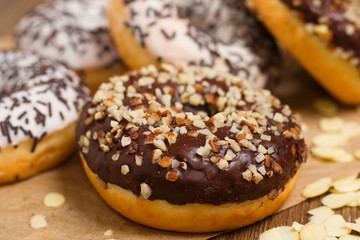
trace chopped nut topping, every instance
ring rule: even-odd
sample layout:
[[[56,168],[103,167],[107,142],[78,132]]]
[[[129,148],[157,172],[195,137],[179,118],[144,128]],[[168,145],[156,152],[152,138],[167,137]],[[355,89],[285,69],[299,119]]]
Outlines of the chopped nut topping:
[[[171,170],[167,172],[166,176],[166,180],[174,182],[177,180],[179,175],[177,171],[175,170]]]
[[[123,148],[124,147],[130,145],[130,144],[132,141],[130,137],[124,136],[123,136],[121,140],[121,144]]]
[[[276,161],[272,162],[272,165],[276,173],[281,174],[282,174],[283,170],[281,166],[276,162],[274,162]]]
[[[170,166],[172,164],[173,158],[169,156],[163,156],[158,163],[161,167],[166,168]]]
[[[140,186],[140,196],[144,199],[148,199],[152,193],[152,191],[149,185],[145,183],[141,183]]]
[[[161,157],[162,153],[163,152],[159,149],[155,149],[152,154],[152,163],[156,163],[157,160]]]
[[[142,166],[143,158],[143,157],[139,155],[135,155],[135,164],[138,166]]]
[[[219,162],[216,163],[216,164],[220,170],[225,170],[227,169],[229,165],[228,161],[227,161],[224,159],[220,159]]]
[[[129,171],[129,166],[127,165],[122,165],[121,168],[121,173],[124,175],[128,174],[130,170]]]
[[[166,151],[167,149],[165,142],[162,140],[156,139],[158,140],[155,140],[153,144],[154,144],[154,146],[163,151]]]

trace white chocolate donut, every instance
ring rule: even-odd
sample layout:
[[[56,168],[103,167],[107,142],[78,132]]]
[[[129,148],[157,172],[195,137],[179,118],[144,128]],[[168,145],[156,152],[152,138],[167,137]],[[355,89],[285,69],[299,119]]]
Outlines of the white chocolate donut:
[[[16,28],[15,34],[18,46],[22,49],[35,51],[41,55],[52,58],[65,63],[70,67],[77,70],[92,68],[97,68],[109,65],[118,59],[115,48],[108,32],[107,22],[104,14],[103,7],[106,2],[105,0],[61,0],[39,5],[31,12],[20,20]]]
[[[32,11],[21,19],[16,27],[15,34],[17,44],[20,49],[34,51],[42,56],[51,58],[62,62],[66,64],[74,70],[92,70],[92,75],[99,75],[98,72],[93,73],[94,70],[103,70],[104,75],[98,76],[102,80],[94,79],[87,80],[89,73],[85,72],[85,79],[92,89],[96,89],[100,81],[106,79],[116,73],[120,73],[123,68],[112,40],[109,33],[107,21],[104,12],[104,6],[107,0],[55,0],[38,6]],[[117,69],[113,70],[116,65]]]
[[[232,0],[223,1],[219,0],[211,1],[202,0],[190,1],[175,1],[165,0],[157,1],[145,0],[123,1],[113,0],[108,3],[107,10],[111,31],[118,46],[127,44],[126,48],[118,48],[124,61],[132,68],[138,68],[145,65],[163,61],[177,66],[192,65],[198,65],[211,67],[221,71],[227,71],[245,78],[253,82],[257,86],[264,86],[277,61],[276,48],[272,40],[258,23],[247,11],[243,3]],[[138,48],[147,50],[145,54],[131,49],[131,39],[135,39]]]
[[[34,54],[17,51],[2,51],[0,55],[0,159],[0,183],[7,182],[27,177],[53,165],[65,159],[74,149],[74,137],[73,126],[78,117],[79,111],[89,97],[89,91],[76,73],[56,61],[45,59]]]

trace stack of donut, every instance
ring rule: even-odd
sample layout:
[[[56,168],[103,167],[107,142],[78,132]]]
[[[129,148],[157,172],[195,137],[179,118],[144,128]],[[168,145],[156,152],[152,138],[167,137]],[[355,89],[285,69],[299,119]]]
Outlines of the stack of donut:
[[[109,26],[105,15],[105,0],[54,0],[40,5],[19,22],[15,32],[17,44],[21,50],[0,52],[0,183],[23,179],[52,166],[70,156],[78,141],[81,159],[86,173],[94,187],[111,207],[133,221],[159,229],[183,232],[210,232],[237,228],[259,221],[277,210],[290,194],[297,180],[300,166],[306,159],[307,151],[300,125],[287,105],[283,105],[267,90],[262,89],[268,82],[278,77],[279,55],[275,42],[264,28],[247,10],[243,1],[229,0],[187,0],[109,0],[106,10]],[[89,91],[77,73],[82,73],[95,95],[89,101]],[[120,75],[123,69],[116,49],[127,66],[136,70]]]
[[[332,95],[345,104],[360,104],[360,2],[357,0],[318,0],[314,1],[306,0],[247,0],[251,8],[256,12],[280,43],[290,51],[299,61]]]

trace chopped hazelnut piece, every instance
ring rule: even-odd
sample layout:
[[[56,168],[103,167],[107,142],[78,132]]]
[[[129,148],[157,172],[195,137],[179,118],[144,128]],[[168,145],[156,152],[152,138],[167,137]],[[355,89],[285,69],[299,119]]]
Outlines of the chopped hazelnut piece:
[[[174,182],[177,180],[179,175],[177,171],[175,170],[171,170],[167,172],[166,176],[166,180]]]
[[[128,165],[122,165],[121,168],[121,172],[123,175],[127,175],[128,174],[130,170]]]
[[[123,136],[121,140],[121,146],[124,147],[130,145],[130,144],[132,141],[130,137],[124,136]]]
[[[173,158],[169,156],[163,156],[158,163],[161,167],[166,168],[170,166],[172,164]]]
[[[141,183],[140,186],[140,196],[144,199],[148,199],[152,193],[152,191],[150,187],[147,183]]]

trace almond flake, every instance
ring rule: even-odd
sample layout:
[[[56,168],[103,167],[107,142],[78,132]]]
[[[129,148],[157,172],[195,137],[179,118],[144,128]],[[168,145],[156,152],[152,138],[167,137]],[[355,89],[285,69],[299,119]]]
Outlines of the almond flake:
[[[319,121],[319,127],[322,132],[329,133],[337,133],[342,131],[345,125],[344,121],[341,118],[337,117],[334,117],[330,118],[321,118]]]
[[[308,214],[312,215],[310,218],[310,222],[316,223],[317,224],[321,224],[327,219],[335,214],[335,212],[331,209],[325,206],[322,206],[317,208],[309,210],[308,213]]]
[[[309,223],[305,225],[300,232],[300,239],[307,240],[316,240],[323,239],[328,236],[325,228],[323,225],[321,225],[313,223]]]
[[[343,149],[342,148],[338,148],[320,147],[313,147],[312,150],[312,154],[317,157],[322,159],[335,161],[338,162],[348,162],[353,161],[353,159],[352,155]]]
[[[317,111],[321,114],[325,116],[332,116],[336,115],[338,111],[338,107],[337,106],[334,102],[327,99],[319,99],[315,101],[314,106]]]
[[[47,226],[47,222],[45,216],[41,214],[36,214],[32,216],[30,220],[30,226],[34,229],[39,229]]]
[[[356,178],[356,176],[351,177],[347,178],[346,178],[335,181],[333,184],[334,189],[339,192],[354,192],[359,190],[360,188],[360,178]]]
[[[326,192],[330,189],[332,180],[330,179],[332,178],[325,177],[327,178],[322,178],[306,186],[304,190],[302,191],[302,195],[306,198],[311,198],[322,195],[322,194]]]
[[[65,202],[65,197],[61,194],[56,192],[52,192],[47,194],[46,194],[43,200],[44,205],[48,207],[58,207],[62,206]]]
[[[299,234],[291,227],[286,226],[283,226],[279,227],[273,228],[263,233],[259,236],[259,240],[299,240]]]
[[[334,133],[323,133],[317,135],[313,138],[312,143],[317,146],[324,147],[337,147],[345,144],[348,140],[348,139],[345,135]]]
[[[345,225],[346,227],[359,233],[360,233],[360,223],[345,223]]]
[[[351,229],[345,226],[345,222],[346,223],[344,219],[341,215],[337,214],[330,217],[324,222],[325,228],[328,234],[328,236],[337,237],[343,236],[349,234],[351,231]]]
[[[345,235],[347,236],[343,236],[338,239],[340,240],[360,240],[360,236],[352,235]]]
[[[356,149],[358,150],[355,150],[354,155],[357,160],[360,160],[360,149]]]
[[[104,236],[112,236],[113,235],[113,231],[110,229],[108,229],[108,230],[104,232]]]
[[[298,232],[300,232],[304,226],[304,225],[297,222],[293,222],[292,224],[292,228]]]
[[[321,200],[322,204],[329,207],[329,208],[334,209],[340,208],[346,205],[354,199],[355,195],[355,193],[351,192],[349,193],[333,193],[326,196]]]

